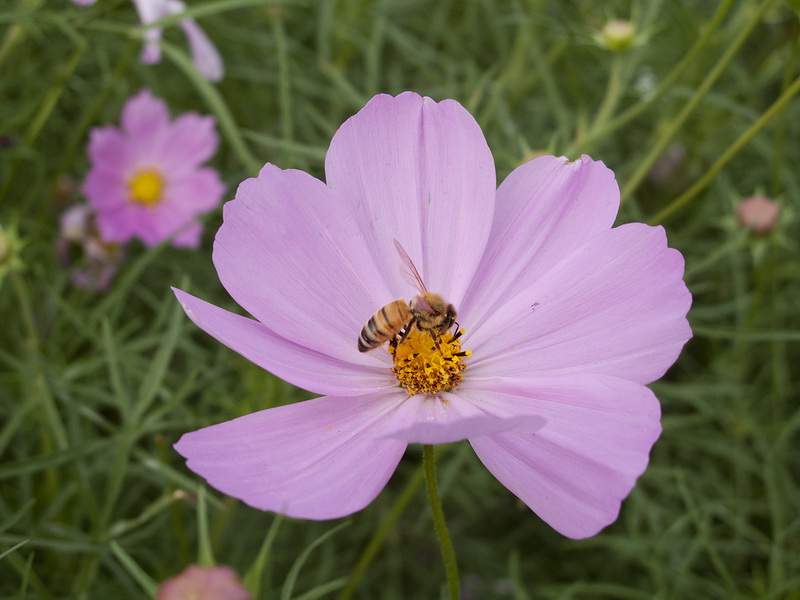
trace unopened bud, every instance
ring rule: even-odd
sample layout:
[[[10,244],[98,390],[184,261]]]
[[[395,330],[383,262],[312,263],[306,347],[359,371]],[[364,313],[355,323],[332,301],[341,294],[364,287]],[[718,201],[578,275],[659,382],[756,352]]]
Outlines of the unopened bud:
[[[252,596],[243,585],[235,571],[225,566],[202,567],[197,565],[190,565],[180,574],[164,582],[160,587],[157,593],[157,600],[252,600]]]
[[[754,233],[759,234],[764,234],[772,230],[777,222],[780,212],[780,207],[774,200],[762,195],[753,195],[742,200],[737,209],[737,217],[739,222],[742,227],[751,228]]]
[[[624,20],[612,20],[605,25],[602,31],[601,40],[604,47],[613,52],[623,52],[628,50],[634,44],[636,32],[634,25],[630,21]]]

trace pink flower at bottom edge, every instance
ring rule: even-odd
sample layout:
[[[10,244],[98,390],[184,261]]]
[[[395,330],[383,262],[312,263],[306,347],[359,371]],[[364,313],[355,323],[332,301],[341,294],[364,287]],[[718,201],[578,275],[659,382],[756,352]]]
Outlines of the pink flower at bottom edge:
[[[83,190],[90,205],[97,214],[97,226],[103,238],[108,242],[124,243],[136,237],[150,247],[174,235],[172,244],[182,247],[197,247],[200,242],[201,226],[196,217],[218,206],[225,189],[215,169],[199,166],[215,153],[218,142],[214,118],[189,112],[170,120],[168,108],[163,101],[153,96],[149,90],[144,90],[127,101],[122,111],[121,128],[111,126],[91,129],[88,151],[92,165],[84,183]]]
[[[439,444],[466,439],[496,478],[560,533],[573,538],[589,537],[616,519],[621,504],[648,463],[649,451],[661,432],[659,402],[645,385],[661,376],[673,364],[692,332],[685,317],[692,299],[683,282],[683,257],[667,245],[663,228],[634,223],[613,228],[620,196],[613,172],[586,156],[571,163],[564,158],[542,157],[517,167],[496,190],[493,159],[479,126],[461,105],[449,99],[438,103],[408,91],[396,97],[378,95],[336,132],[325,160],[327,185],[303,172],[266,165],[257,178],[244,181],[224,210],[224,222],[215,239],[213,260],[225,289],[255,320],[228,312],[179,290],[174,290],[189,317],[209,334],[273,374],[324,397],[258,412],[183,435],[175,446],[193,470],[219,490],[258,508],[306,519],[332,519],[356,512],[372,501],[388,481],[409,443]],[[392,241],[403,245],[427,287],[453,305],[463,336],[452,330],[436,339],[414,327],[392,354],[384,344],[369,352],[358,352],[356,341],[365,323],[385,305],[418,294]]]
[[[775,201],[768,197],[763,195],[753,195],[742,200],[739,204],[736,211],[737,218],[741,226],[751,228],[754,233],[759,235],[767,233],[773,229],[777,223],[780,213],[780,207]]]
[[[252,596],[243,585],[235,571],[228,567],[220,565],[211,567],[204,567],[196,565],[190,565],[181,573],[163,582],[157,592],[156,600],[252,600]]]

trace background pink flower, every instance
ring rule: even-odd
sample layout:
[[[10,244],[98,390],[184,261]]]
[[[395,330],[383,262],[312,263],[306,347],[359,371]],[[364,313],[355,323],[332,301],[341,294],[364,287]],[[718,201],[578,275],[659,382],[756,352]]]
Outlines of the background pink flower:
[[[664,374],[692,334],[685,317],[692,299],[682,280],[683,258],[667,246],[664,229],[635,223],[612,228],[620,201],[613,172],[586,156],[574,162],[548,156],[521,165],[496,190],[493,159],[478,124],[460,104],[404,93],[397,97],[377,96],[335,133],[325,162],[327,185],[302,172],[266,165],[257,178],[242,182],[233,201],[224,206],[224,223],[216,236],[213,259],[224,287],[256,320],[230,313],[176,289],[189,318],[211,335],[274,374],[325,397],[262,411],[184,435],[176,446],[191,468],[215,487],[258,508],[310,519],[334,519],[364,508],[386,484],[409,443],[437,444],[468,439],[483,463],[505,485],[554,528],[571,538],[589,537],[616,519],[621,503],[647,465],[650,449],[661,431],[659,402],[645,385]],[[470,350],[462,380],[433,393],[410,395],[398,382],[387,346],[363,354],[355,347],[360,330],[374,312],[395,299],[416,294],[403,275],[393,239],[405,246],[430,291],[441,294],[458,309],[458,323],[466,330],[455,349]]]
[[[125,249],[117,244],[107,242],[101,238],[96,227],[96,215],[90,207],[84,204],[75,204],[63,212],[60,218],[59,234],[56,240],[56,250],[60,264],[71,269],[70,280],[75,287],[101,292],[106,290],[116,274],[125,255]]]
[[[243,585],[235,571],[229,567],[220,565],[211,567],[204,567],[197,565],[190,565],[181,573],[167,580],[159,587],[156,600],[252,600],[252,596]]]
[[[220,81],[224,76],[224,64],[218,51],[213,43],[192,17],[188,17],[181,20],[179,24],[187,38],[193,62],[199,73],[211,81]],[[139,15],[140,20],[143,25],[150,25],[170,16],[180,14],[186,11],[186,4],[180,0],[132,0]],[[161,27],[149,27],[144,33],[145,42],[141,55],[142,62],[146,64],[153,64],[161,61],[161,49],[159,45],[163,31]],[[97,0],[71,0],[77,6],[88,6],[94,4]]]
[[[213,117],[186,112],[171,122],[166,104],[153,96],[149,90],[144,90],[127,101],[122,112],[122,127],[118,129],[112,126],[91,129],[88,151],[92,166],[82,187],[90,205],[97,212],[97,227],[105,241],[123,243],[137,237],[148,245],[154,245],[172,236],[174,246],[198,247],[202,227],[195,217],[216,207],[225,191],[216,169],[199,166],[215,153],[218,141]]]
[[[181,20],[179,24],[187,38],[193,62],[198,71],[205,77],[212,81],[220,81],[224,75],[224,65],[221,57],[215,46],[193,18],[188,17]],[[181,14],[186,11],[186,5],[180,0],[133,0],[141,21],[143,25],[149,25],[169,16]],[[152,27],[145,30],[145,44],[142,50],[141,60],[146,64],[158,63],[161,59],[161,50],[159,45],[162,35],[162,28]]]
[[[739,222],[742,227],[750,227],[757,234],[763,234],[772,230],[775,226],[778,220],[780,213],[780,206],[773,200],[766,196],[757,194],[746,198],[741,201],[737,207],[736,214]]]

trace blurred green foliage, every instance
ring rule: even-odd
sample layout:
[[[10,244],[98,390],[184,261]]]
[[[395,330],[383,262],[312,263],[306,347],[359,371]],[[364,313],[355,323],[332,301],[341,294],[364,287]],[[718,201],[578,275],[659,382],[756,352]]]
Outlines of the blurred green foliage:
[[[464,598],[563,599],[800,598],[800,459],[799,447],[800,265],[798,225],[800,141],[797,3],[740,1],[449,0],[197,1],[189,9],[223,54],[227,73],[221,84],[209,84],[193,71],[180,30],[166,29],[162,64],[147,67],[137,60],[142,30],[129,0],[104,0],[82,9],[65,0],[15,0],[0,7],[0,223],[19,237],[0,292],[0,598],[140,598],[191,562],[216,560],[245,574],[264,549],[248,581],[265,598],[335,597],[356,572],[355,598],[437,598],[445,580],[419,480],[420,447],[412,447],[384,493],[340,530],[336,524],[281,520],[211,491],[198,497],[199,481],[170,447],[181,433],[242,414],[307,397],[201,333],[184,316],[168,288],[176,284],[235,311],[211,265],[210,248],[222,211],[207,217],[205,243],[200,252],[133,246],[121,273],[106,295],[72,289],[53,251],[60,211],[75,200],[88,164],[84,151],[89,127],[115,122],[124,100],[144,86],[168,101],[174,113],[190,109],[217,116],[224,142],[214,161],[233,195],[236,185],[267,161],[323,176],[322,163],[331,134],[375,93],[412,91],[461,101],[481,122],[502,178],[532,151],[600,158],[617,173],[625,201],[618,221],[660,221],[686,260],[695,336],[667,377],[652,386],[662,402],[664,431],[645,473],[614,524],[595,538],[578,542],[562,538],[526,509],[481,466],[466,442],[446,448],[438,465],[444,508],[459,560]],[[783,209],[776,230],[758,238],[737,226],[734,209],[741,199],[758,191],[775,197]],[[637,29],[634,43],[626,52],[610,53],[596,40],[607,20],[630,19]],[[365,547],[389,516],[370,565],[354,570]]]

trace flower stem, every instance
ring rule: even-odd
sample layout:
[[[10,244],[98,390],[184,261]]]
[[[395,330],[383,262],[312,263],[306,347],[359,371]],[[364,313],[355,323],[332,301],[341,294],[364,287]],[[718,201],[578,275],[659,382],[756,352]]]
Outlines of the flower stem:
[[[434,526],[438,540],[444,563],[449,591],[449,600],[459,600],[459,579],[457,563],[453,546],[448,533],[441,504],[436,477],[434,448],[430,445],[423,445],[423,466],[425,474],[426,488],[428,500],[431,509]]]

